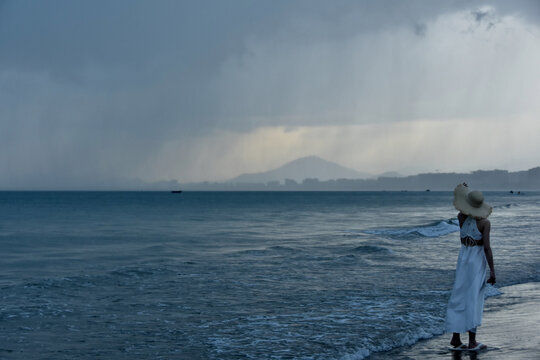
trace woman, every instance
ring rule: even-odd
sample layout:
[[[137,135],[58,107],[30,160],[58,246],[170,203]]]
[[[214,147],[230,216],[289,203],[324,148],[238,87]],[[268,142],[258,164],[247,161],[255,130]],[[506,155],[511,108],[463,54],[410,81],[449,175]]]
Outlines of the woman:
[[[481,325],[486,284],[486,262],[490,270],[490,276],[487,282],[492,284],[496,282],[492,251],[490,245],[490,221],[486,218],[492,213],[492,207],[485,203],[482,193],[478,191],[468,191],[468,184],[464,183],[457,186],[454,191],[454,205],[459,212],[458,217],[460,227],[461,247],[457,263],[455,282],[447,309],[446,325],[447,331],[453,333],[450,350],[470,350],[474,351],[487,348],[486,346],[476,341],[476,328]],[[469,342],[468,346],[461,342],[460,334],[464,332],[469,332]]]

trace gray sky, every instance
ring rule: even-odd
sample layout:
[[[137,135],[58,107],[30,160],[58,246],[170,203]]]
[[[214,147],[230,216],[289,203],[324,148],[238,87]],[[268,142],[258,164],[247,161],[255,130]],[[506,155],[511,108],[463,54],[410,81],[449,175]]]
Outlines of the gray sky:
[[[500,168],[519,171],[540,165],[540,100],[540,1],[526,1],[263,1],[223,0],[207,1],[0,1],[0,189],[76,188],[117,187],[138,178],[147,181],[176,179],[180,182],[227,179],[246,172],[264,171],[303,156],[315,155],[364,172],[464,171]]]

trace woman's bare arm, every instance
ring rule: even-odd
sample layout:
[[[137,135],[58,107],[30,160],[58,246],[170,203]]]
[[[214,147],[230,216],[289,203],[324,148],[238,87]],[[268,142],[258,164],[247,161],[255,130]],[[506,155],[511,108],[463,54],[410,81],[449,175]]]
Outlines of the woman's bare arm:
[[[486,219],[481,222],[482,224],[482,239],[487,262],[490,269],[490,276],[487,282],[493,284],[496,282],[495,270],[494,267],[493,256],[490,244],[490,229],[491,225],[489,220]]]
[[[460,229],[461,227],[462,226],[464,222],[467,217],[467,216],[460,212],[457,217],[458,218]]]

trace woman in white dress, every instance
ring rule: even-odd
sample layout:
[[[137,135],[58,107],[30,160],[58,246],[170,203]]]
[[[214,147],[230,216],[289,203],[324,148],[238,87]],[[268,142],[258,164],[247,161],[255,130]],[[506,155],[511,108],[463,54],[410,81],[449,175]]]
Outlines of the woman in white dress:
[[[447,309],[446,326],[447,332],[453,332],[450,350],[484,350],[486,346],[476,341],[476,330],[481,324],[484,302],[486,283],[494,284],[496,280],[492,253],[490,245],[490,221],[486,218],[491,214],[492,208],[484,202],[483,194],[478,191],[469,191],[467,184],[463,183],[457,186],[454,191],[454,206],[460,211],[458,218],[460,227],[461,247],[457,262],[455,282]],[[469,336],[468,346],[461,342],[460,333],[468,332]],[[486,274],[487,264],[490,270],[490,275],[486,282]]]

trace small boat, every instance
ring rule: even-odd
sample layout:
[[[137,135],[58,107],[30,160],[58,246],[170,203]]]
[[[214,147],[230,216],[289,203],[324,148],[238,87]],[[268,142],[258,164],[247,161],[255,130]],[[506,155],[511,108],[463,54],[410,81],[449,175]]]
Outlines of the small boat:
[[[172,193],[182,193],[182,190],[174,190],[172,191],[170,192]]]

